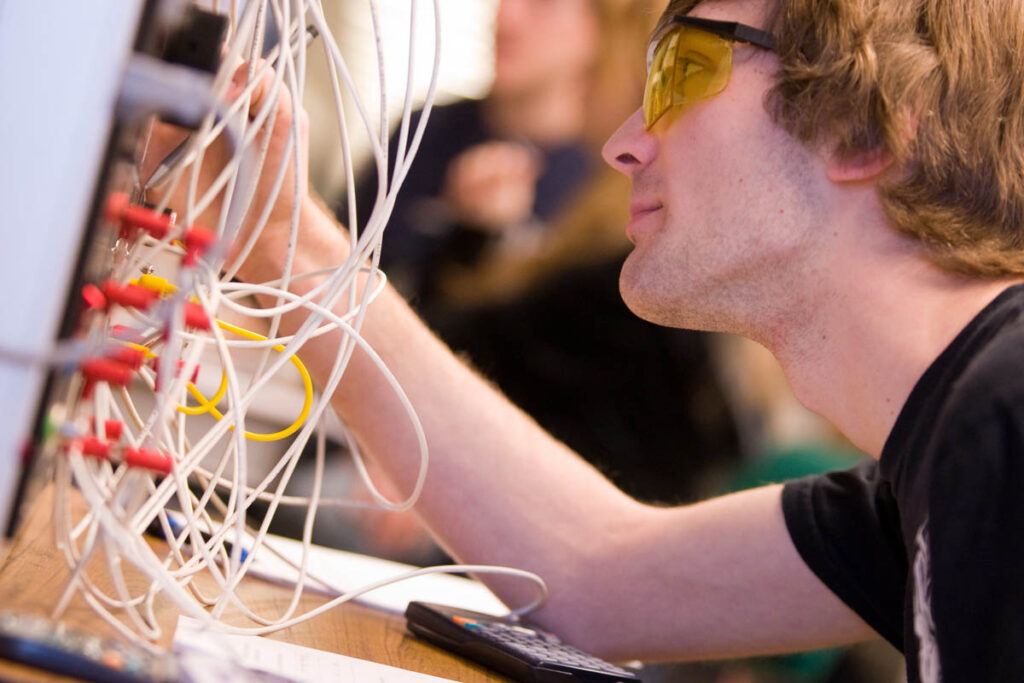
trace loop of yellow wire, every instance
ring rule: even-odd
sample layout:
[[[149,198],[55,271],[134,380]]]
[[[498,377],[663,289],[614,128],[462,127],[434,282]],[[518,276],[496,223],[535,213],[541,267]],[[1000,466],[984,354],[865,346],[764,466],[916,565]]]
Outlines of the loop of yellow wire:
[[[191,395],[201,403],[196,406],[192,406],[182,405],[177,408],[179,412],[189,415],[198,415],[216,410],[216,406],[224,396],[226,392],[228,384],[227,373],[222,371],[222,377],[221,382],[214,396],[207,401],[193,383],[189,382],[187,388]]]
[[[299,372],[302,378],[305,397],[303,406],[297,419],[289,426],[282,430],[272,433],[257,433],[245,431],[245,437],[251,440],[267,442],[283,439],[291,435],[303,425],[311,409],[313,398],[313,390],[311,378],[305,366],[297,356],[293,355],[290,359]],[[190,415],[196,415],[208,412],[217,420],[221,420],[224,416],[215,407],[227,391],[227,374],[222,372],[222,381],[215,395],[209,400],[190,382],[187,386],[189,392],[201,403],[197,406],[178,406],[178,411]],[[217,319],[216,324],[225,330],[252,340],[262,341],[267,339],[265,336]],[[279,344],[272,347],[275,351],[283,352],[285,347]]]

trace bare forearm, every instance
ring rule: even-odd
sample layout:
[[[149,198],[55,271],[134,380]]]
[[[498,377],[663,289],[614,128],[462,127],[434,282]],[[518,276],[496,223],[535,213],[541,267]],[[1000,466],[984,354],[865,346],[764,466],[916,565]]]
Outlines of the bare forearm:
[[[415,408],[429,444],[430,462],[424,490],[415,509],[443,545],[461,561],[514,566],[538,573],[548,582],[552,597],[537,619],[580,645],[609,656],[674,659],[774,652],[846,642],[870,636],[870,631],[809,572],[794,550],[783,522],[777,486],[672,511],[648,507],[629,499],[586,463],[547,434],[450,353],[418,320],[397,294],[388,289],[370,307],[361,333],[387,363]],[[420,463],[416,433],[398,397],[366,354],[357,350],[332,401],[361,443],[405,493],[411,489]],[[346,242],[327,216],[311,207],[304,212],[304,242],[296,258],[296,273],[341,263],[347,256]],[[322,383],[333,368],[342,338],[340,333],[312,339],[302,350],[303,359]],[[487,579],[510,606],[532,598],[532,588],[522,583]],[[273,256],[245,277],[271,280]],[[284,325],[295,330],[304,316],[297,314]]]
[[[402,377],[428,433],[432,455],[428,486],[418,508],[427,523],[457,557],[467,561],[506,564],[536,571],[549,582],[552,599],[537,619],[571,641],[611,658],[688,659],[754,655],[831,646],[874,637],[873,632],[808,570],[792,545],[781,513],[780,486],[762,489],[676,509],[651,508],[633,502],[484,385],[432,339],[410,328],[381,344],[387,357],[397,357],[391,368]],[[356,422],[375,431],[361,436],[386,448],[397,446],[375,430],[388,428],[364,397],[343,395],[339,407],[347,415],[364,412]],[[517,586],[492,582],[503,599],[515,605],[523,600]],[[411,438],[387,457],[392,464],[415,452]],[[408,487],[415,466],[410,458],[400,474]],[[400,330],[406,317],[399,312],[386,328]],[[408,341],[415,340],[417,354],[399,353]],[[403,419],[393,405],[388,414],[395,424]]]
[[[459,560],[476,563],[503,564],[537,572],[549,582],[555,605],[576,573],[574,563],[586,563],[593,539],[642,506],[625,496],[588,464],[551,437],[466,366],[429,331],[394,291],[389,289],[370,305],[360,334],[384,360],[411,401],[426,434],[430,458],[426,482],[416,510],[441,543]],[[378,461],[404,494],[410,492],[421,462],[415,430],[399,398],[367,354],[357,348],[331,401],[368,454]],[[306,201],[294,272],[301,273],[341,264],[348,256],[347,240],[325,213]],[[337,359],[343,335],[336,332],[309,340],[299,353],[322,387]],[[285,245],[265,244],[239,273],[251,282],[278,278]],[[533,598],[533,587],[521,581],[495,582],[500,597],[513,606]],[[307,316],[301,311],[284,318],[282,332],[294,332]],[[305,294],[316,282],[299,279],[290,289]],[[345,299],[335,313],[344,314]]]
[[[711,659],[789,652],[826,647],[876,638],[876,634],[811,573],[791,542],[782,513],[780,484],[717,498],[686,507],[667,509],[645,509],[632,533],[604,559],[598,578],[593,572],[580,578],[595,585],[580,587],[579,595],[597,595],[599,590],[621,592],[617,612],[586,603],[576,606],[580,623],[587,623],[586,633],[581,635],[590,648],[612,658],[632,657],[650,660]],[[629,624],[629,629],[615,628],[615,624]]]

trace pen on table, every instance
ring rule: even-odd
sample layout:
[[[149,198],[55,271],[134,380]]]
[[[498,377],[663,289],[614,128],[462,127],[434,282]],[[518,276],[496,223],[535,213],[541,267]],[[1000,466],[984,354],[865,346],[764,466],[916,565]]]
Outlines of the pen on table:
[[[191,133],[164,158],[143,185],[143,192],[159,184],[168,177],[180,161],[193,137]],[[319,34],[318,28],[309,24],[301,34],[305,39],[306,48]],[[292,50],[296,49],[300,35],[296,34],[292,38],[291,43]]]

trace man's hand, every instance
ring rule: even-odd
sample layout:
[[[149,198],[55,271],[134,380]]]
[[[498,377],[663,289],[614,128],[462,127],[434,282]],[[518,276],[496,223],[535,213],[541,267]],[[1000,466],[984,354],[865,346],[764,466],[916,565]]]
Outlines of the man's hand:
[[[262,242],[272,241],[288,228],[295,203],[303,201],[307,193],[308,117],[302,108],[295,109],[284,81],[277,90],[276,111],[266,118],[252,143],[250,159],[258,159],[258,151],[269,128],[270,137],[264,162],[246,217],[232,249],[238,249],[249,235],[268,202],[273,202]],[[139,165],[142,179],[147,180],[160,164],[187,136],[188,132],[175,126],[154,120],[144,155]],[[167,204],[179,214],[179,218],[213,229],[219,224],[224,198],[223,189],[198,215],[185,217],[192,170],[189,166],[167,199]],[[222,134],[205,148],[194,199],[199,203],[233,157]],[[247,110],[250,121],[256,117],[273,91],[275,72],[267,69],[252,92]],[[227,102],[234,102],[245,90],[248,64],[242,63],[237,68],[226,95]],[[158,201],[169,188],[169,181],[150,189],[149,201]],[[277,195],[273,197],[273,187],[283,164],[286,174]],[[294,119],[297,126],[297,144],[289,144]],[[298,157],[298,185],[296,189],[296,153]]]

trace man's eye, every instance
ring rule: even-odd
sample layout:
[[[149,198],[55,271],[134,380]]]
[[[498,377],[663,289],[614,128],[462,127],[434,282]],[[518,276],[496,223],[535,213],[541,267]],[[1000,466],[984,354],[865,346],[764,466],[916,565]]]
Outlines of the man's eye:
[[[683,74],[684,78],[688,78],[704,71],[705,67],[701,64],[687,60],[683,64]]]
[[[709,69],[713,66],[711,61],[706,55],[696,52],[688,51],[679,56],[679,61],[685,64],[685,68],[688,75],[692,69],[694,73],[704,69]]]

